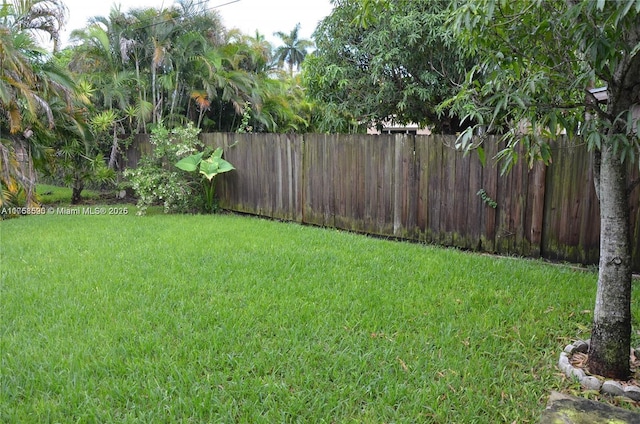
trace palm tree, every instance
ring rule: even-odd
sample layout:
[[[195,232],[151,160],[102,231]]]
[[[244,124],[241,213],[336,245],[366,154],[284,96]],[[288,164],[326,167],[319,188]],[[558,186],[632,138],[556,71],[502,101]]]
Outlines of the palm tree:
[[[277,32],[273,34],[280,38],[283,43],[283,45],[277,48],[275,52],[275,56],[282,67],[285,63],[288,65],[290,74],[292,75],[294,65],[297,70],[307,54],[307,50],[313,46],[313,42],[306,39],[299,39],[299,35],[300,23],[298,23],[290,33]]]
[[[136,8],[124,13],[118,8],[113,8],[108,17],[95,17],[91,19],[89,27],[71,34],[78,43],[75,47],[71,64],[73,70],[88,75],[97,92],[94,98],[98,109],[118,108],[123,111],[131,129],[134,120],[138,125],[136,130],[146,132],[146,121],[158,122],[163,121],[170,125],[183,122],[193,99],[206,108],[206,100],[193,91],[205,89],[201,81],[210,74],[200,62],[206,51],[217,47],[223,40],[223,28],[218,14],[208,9],[203,2],[194,3],[189,0],[180,0],[173,8]]]
[[[256,85],[254,75],[239,67],[245,57],[241,50],[236,46],[230,44],[220,48],[210,48],[199,57],[197,63],[199,67],[195,74],[199,76],[193,87],[191,98],[198,104],[200,111],[200,122],[203,116],[203,106],[209,113],[215,113],[217,122],[216,129],[229,131],[234,124],[226,121],[226,113],[230,111],[233,115],[231,121],[237,116],[241,116],[244,111],[245,103],[255,101],[254,97]]]
[[[168,115],[170,123],[175,122],[177,113],[187,103],[183,97],[188,90],[187,89],[191,84],[188,77],[192,76],[193,62],[197,60],[197,56],[205,50],[206,40],[200,32],[190,31],[178,35],[172,43],[173,47],[170,52],[171,70],[168,74],[170,84],[169,89],[171,92],[170,97],[171,101]]]
[[[0,10],[0,187],[0,204],[16,202],[19,193],[22,193],[22,203],[29,205],[35,203],[35,183],[34,160],[43,157],[44,150],[37,142],[38,134],[53,129],[54,125],[53,113],[49,104],[49,99],[62,98],[68,103],[72,94],[72,84],[64,72],[46,60],[46,52],[36,46],[33,33],[38,31],[48,33],[53,40],[57,40],[59,27],[55,24],[62,22],[64,15],[64,6],[60,1],[26,0],[10,2],[3,0]]]
[[[126,50],[123,46],[121,34],[113,33],[113,21],[109,19],[94,18],[93,23],[86,28],[72,32],[72,40],[78,43],[72,52],[72,59],[69,66],[78,76],[79,86],[91,93],[91,105],[99,110],[105,108],[107,113],[103,114],[99,113],[95,117],[101,124],[94,127],[100,132],[110,131],[113,135],[111,151],[109,158],[109,168],[113,168],[119,148],[118,132],[123,126],[124,117],[131,108],[135,94],[133,89],[135,78],[134,70],[129,70],[125,65]]]
[[[151,74],[151,95],[153,106],[153,123],[157,123],[162,120],[164,99],[162,87],[159,86],[158,73],[162,74],[164,70],[170,66],[170,61],[168,55],[171,43],[177,29],[174,15],[168,10],[160,10],[153,16],[144,29],[146,32],[147,37],[145,45],[151,58],[150,68]]]
[[[237,29],[233,29],[228,34],[227,43],[238,47],[244,56],[244,58],[240,64],[240,67],[248,72],[259,74],[266,74],[274,71],[273,56],[273,47],[269,41],[260,32],[256,30],[255,35],[251,36],[242,33]]]
[[[72,40],[80,43],[73,51],[73,58],[69,66],[76,74],[89,81],[96,91],[95,101],[101,102],[103,107],[124,109],[130,104],[131,91],[129,86],[134,78],[134,73],[123,65],[120,45],[113,45],[119,41],[114,41],[108,32],[100,24],[93,24],[85,29],[72,32]]]
[[[10,21],[10,26],[14,31],[21,32],[28,32],[34,36],[48,36],[53,43],[53,48],[54,52],[58,51],[60,32],[66,21],[67,8],[62,0],[2,0],[2,19],[6,25]]]
[[[169,124],[174,124],[185,119],[181,115],[187,110],[189,103],[190,91],[197,83],[199,79],[197,72],[199,58],[207,51],[221,44],[223,28],[218,13],[208,9],[204,2],[195,3],[189,0],[180,0],[170,12],[171,22],[170,32],[166,33],[166,42],[162,43],[162,51],[159,55],[155,48],[153,58],[159,57],[163,64],[157,69],[161,74],[157,78],[162,100],[167,99],[161,103],[162,117],[167,116]]]

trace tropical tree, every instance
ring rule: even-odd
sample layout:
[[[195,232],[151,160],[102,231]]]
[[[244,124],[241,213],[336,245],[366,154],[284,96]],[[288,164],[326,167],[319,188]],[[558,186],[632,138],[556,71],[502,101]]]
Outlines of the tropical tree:
[[[48,101],[58,98],[69,100],[72,94],[72,85],[64,72],[47,59],[46,51],[36,45],[34,31],[47,31],[53,40],[57,40],[59,27],[49,25],[65,14],[61,3],[53,1],[22,1],[8,2],[4,0],[0,9],[0,177],[1,189],[0,200],[3,204],[17,201],[19,193],[23,193],[21,203],[29,205],[35,202],[35,178],[34,165],[44,162],[47,152],[46,146],[41,144],[42,134],[55,129],[53,113]]]
[[[154,11],[150,9],[138,15],[141,23],[147,22],[139,27],[142,32],[139,37],[146,50],[151,78],[150,84],[153,107],[153,122],[157,123],[169,116],[170,124],[178,124],[177,111],[179,110],[184,114],[188,107],[192,87],[201,77],[193,72],[198,66],[197,62],[207,51],[218,47],[223,38],[221,20],[216,12],[206,8],[205,3],[182,0],[174,8]]]
[[[381,2],[354,0],[335,1],[332,13],[323,20],[314,33],[317,49],[305,62],[303,75],[309,96],[331,114],[325,114],[325,126],[330,130],[351,130],[355,124],[356,130],[372,126],[380,126],[390,122],[407,123],[412,122],[431,126],[437,131],[452,133],[460,131],[460,123],[456,116],[438,114],[436,107],[455,93],[473,62],[462,55],[463,49],[456,41],[451,30],[444,27],[450,0],[425,0]]]
[[[118,8],[113,8],[108,17],[93,17],[86,28],[73,33],[75,43],[72,67],[78,74],[88,75],[91,83],[96,89],[95,102],[101,103],[99,109],[117,109],[117,122],[125,117],[130,131],[146,133],[146,125],[149,121],[157,123],[162,121],[171,126],[183,123],[188,118],[192,89],[201,78],[197,73],[197,61],[207,51],[220,43],[223,38],[219,16],[205,7],[204,3],[182,0],[171,8],[162,9],[148,8],[138,8],[123,12]]]
[[[73,57],[69,64],[71,69],[83,80],[90,82],[95,90],[94,101],[103,108],[116,108],[123,109],[130,104],[130,98],[135,74],[125,66],[124,52],[121,48],[121,40],[114,40],[106,28],[97,22],[82,30],[75,30],[72,34],[72,41],[79,44],[73,50]]]
[[[116,38],[109,32],[114,30],[116,19],[110,20],[95,18],[94,23],[82,30],[77,30],[72,33],[72,41],[78,43],[73,50],[69,63],[69,67],[74,73],[78,81],[78,87],[82,89],[88,101],[90,97],[93,111],[101,124],[96,127],[112,134],[111,152],[109,156],[109,168],[114,168],[119,146],[118,132],[124,132],[124,122],[129,118],[129,131],[132,132],[133,120],[142,118],[135,104],[136,98],[135,88],[140,85],[136,83],[136,72],[127,66],[128,45],[120,33]],[[112,8],[111,17],[117,16],[118,11]]]
[[[47,37],[53,44],[53,51],[58,51],[60,32],[65,23],[67,10],[63,0],[2,0],[2,20],[11,27],[14,31],[21,32],[27,32],[33,37]]]
[[[145,45],[144,26],[149,24],[144,19],[140,20],[138,14],[145,16],[144,9],[135,9],[126,14],[118,7],[113,7],[108,17],[95,17],[90,20],[90,25],[99,24],[105,28],[108,34],[112,48],[112,55],[120,58],[122,65],[122,73],[126,70],[133,71],[135,76],[133,80],[127,79],[132,84],[130,102],[123,111],[126,116],[130,133],[147,132],[146,124],[152,119],[153,105],[149,98],[149,83],[145,72],[147,60]]]
[[[234,131],[242,125],[244,115],[249,114],[252,128],[261,131],[288,131],[305,126],[306,119],[298,118],[290,102],[304,99],[300,85],[284,81],[288,78],[292,78],[276,68],[271,46],[262,35],[247,36],[235,30],[225,34],[218,15],[206,7],[203,2],[184,0],[169,9],[142,8],[123,12],[116,8],[112,9],[109,16],[92,18],[86,28],[73,33],[74,46],[69,64],[80,80],[92,88],[96,116],[90,119],[102,128],[109,128],[113,141],[111,159],[117,147],[116,131],[146,132],[146,123],[162,123],[170,127],[180,126],[191,120],[204,131]],[[303,48],[307,45],[295,36],[294,47]]]
[[[263,101],[259,83],[266,75],[262,72],[254,72],[247,70],[255,65],[250,62],[254,59],[248,46],[238,42],[234,42],[218,47],[209,49],[200,57],[198,62],[200,67],[196,73],[199,77],[198,83],[194,85],[193,98],[199,105],[202,128],[206,130],[227,131],[235,131],[241,123],[241,118],[246,111],[246,107],[249,103],[254,108],[259,108]]]
[[[169,54],[171,43],[177,34],[178,28],[175,21],[176,15],[172,10],[164,9],[161,10],[147,9],[146,20],[147,24],[142,27],[145,32],[145,47],[147,56],[150,58],[149,66],[151,77],[151,101],[153,105],[153,110],[152,117],[153,123],[158,123],[162,120],[164,103],[166,99],[159,78],[171,65]]]
[[[236,29],[232,29],[227,35],[226,44],[231,44],[237,46],[242,53],[243,57],[239,65],[240,68],[252,73],[266,75],[276,71],[276,67],[274,63],[273,51],[273,47],[269,41],[257,30],[253,36],[244,34]]]
[[[50,137],[48,145],[55,153],[55,160],[42,169],[44,175],[56,178],[72,189],[71,204],[77,204],[82,201],[82,192],[87,184],[94,183],[102,184],[113,182],[115,174],[113,168],[108,166],[101,151],[89,119],[90,114],[88,105],[81,102],[78,97],[71,105],[66,105],[59,101],[52,102],[52,108],[56,122],[56,130]]]
[[[490,0],[467,0],[453,3],[450,24],[469,51],[478,61],[459,92],[446,106],[476,122],[490,132],[497,128],[511,128],[503,137],[506,147],[500,155],[507,167],[517,159],[520,146],[524,146],[528,161],[551,159],[549,141],[564,131],[571,137],[580,134],[593,153],[596,188],[600,204],[600,262],[588,364],[590,372],[611,378],[626,379],[630,376],[629,356],[631,337],[631,259],[629,209],[629,192],[635,184],[628,185],[628,164],[639,156],[640,121],[634,114],[640,107],[640,0],[607,1],[603,0],[528,0],[512,1]],[[472,127],[459,138],[459,147],[468,150],[478,147],[477,138],[471,138]],[[591,89],[595,86],[606,87],[606,104],[599,104]]]
[[[280,32],[275,32],[274,35],[279,37],[283,44],[275,49],[275,56],[280,66],[282,66],[286,63],[292,76],[294,67],[298,70],[307,54],[307,50],[313,46],[313,42],[309,40],[299,38],[300,22],[288,33]]]

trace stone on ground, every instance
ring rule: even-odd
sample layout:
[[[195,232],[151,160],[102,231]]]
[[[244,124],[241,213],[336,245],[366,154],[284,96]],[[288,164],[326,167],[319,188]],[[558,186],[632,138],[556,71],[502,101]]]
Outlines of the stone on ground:
[[[640,413],[620,408],[604,403],[567,395],[556,392],[552,392],[546,409],[543,413],[539,424],[633,424],[640,423]]]

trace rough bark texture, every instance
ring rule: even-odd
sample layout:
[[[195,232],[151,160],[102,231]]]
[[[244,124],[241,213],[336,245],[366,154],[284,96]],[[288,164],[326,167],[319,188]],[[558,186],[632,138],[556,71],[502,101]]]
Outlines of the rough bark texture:
[[[588,365],[590,372],[607,377],[625,380],[630,376],[629,358],[631,330],[631,310],[630,306],[631,290],[631,265],[628,196],[626,189],[626,167],[610,146],[602,146],[599,190],[601,222],[599,275],[595,306]]]
[[[72,191],[71,204],[79,204],[81,201],[81,193],[84,188],[84,184],[76,182],[72,187]]]

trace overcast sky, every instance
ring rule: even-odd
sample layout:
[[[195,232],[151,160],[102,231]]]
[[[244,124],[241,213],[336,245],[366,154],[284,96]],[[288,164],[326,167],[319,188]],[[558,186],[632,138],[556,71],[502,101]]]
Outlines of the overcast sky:
[[[208,8],[216,9],[220,14],[226,28],[238,28],[244,33],[254,36],[256,29],[273,43],[278,39],[272,35],[277,31],[288,33],[294,28],[297,23],[301,23],[300,37],[310,39],[319,21],[329,14],[332,9],[330,0],[204,0]],[[66,30],[62,38],[63,43],[66,43],[71,30],[84,27],[91,16],[108,16],[111,6],[120,4],[123,11],[139,7],[167,7],[173,4],[173,0],[64,0],[69,12]]]

